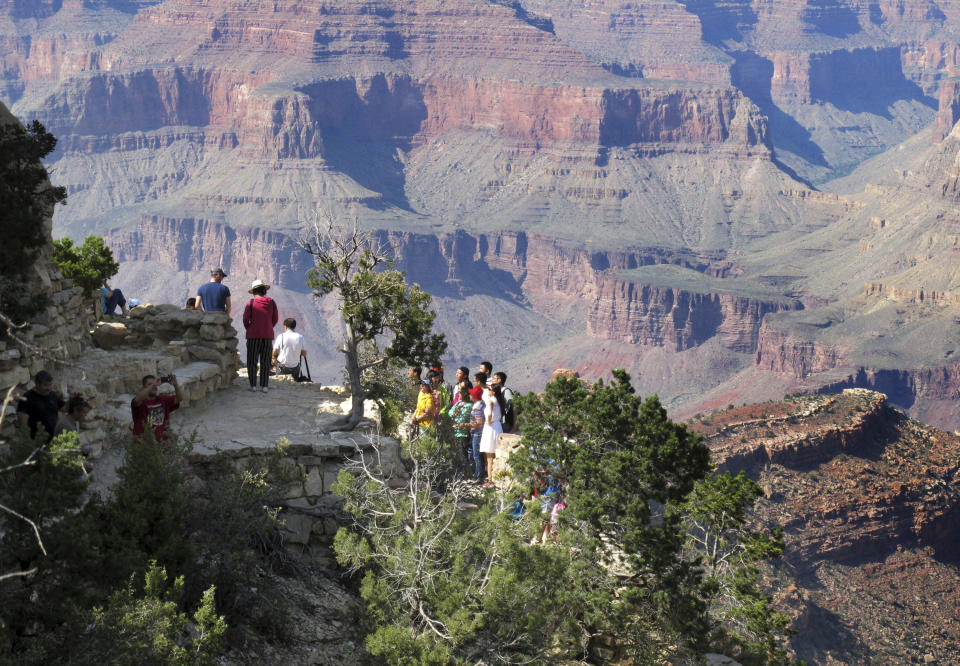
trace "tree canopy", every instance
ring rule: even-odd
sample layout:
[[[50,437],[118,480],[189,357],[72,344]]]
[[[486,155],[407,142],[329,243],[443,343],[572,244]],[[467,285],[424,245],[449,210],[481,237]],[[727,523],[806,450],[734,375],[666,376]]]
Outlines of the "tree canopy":
[[[114,260],[112,252],[101,237],[92,235],[87,237],[82,246],[76,246],[70,238],[54,240],[53,260],[64,275],[82,288],[86,296],[91,295],[119,270],[119,264]]]
[[[452,448],[427,435],[404,444],[410,480],[405,488],[394,488],[377,476],[373,456],[358,458],[352,470],[341,472],[335,491],[343,496],[354,524],[339,531],[334,547],[341,565],[363,577],[359,587],[372,620],[367,649],[392,664],[433,663],[526,663],[627,660],[635,664],[694,663],[710,648],[727,649],[746,664],[788,662],[782,647],[787,622],[762,589],[757,560],[779,555],[783,542],[749,523],[751,508],[758,495],[756,485],[742,476],[712,475],[709,451],[698,435],[669,419],[657,398],[636,396],[625,371],[614,371],[612,381],[590,385],[562,378],[548,384],[543,394],[517,396],[523,445],[510,458],[510,477],[499,480],[500,489],[484,488],[456,476]],[[517,505],[535,487],[542,492],[546,478],[565,495],[566,508],[558,513],[552,542],[533,546],[551,515],[546,492]]]

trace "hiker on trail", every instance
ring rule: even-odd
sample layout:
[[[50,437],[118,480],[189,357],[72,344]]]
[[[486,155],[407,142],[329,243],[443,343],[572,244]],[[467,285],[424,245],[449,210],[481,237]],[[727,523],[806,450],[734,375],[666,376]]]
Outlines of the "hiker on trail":
[[[512,390],[506,387],[507,375],[501,371],[497,371],[493,376],[491,383],[494,386],[499,387],[503,397],[503,413],[501,421],[503,433],[510,433],[514,431],[516,424],[516,415],[513,403],[513,394]]]
[[[246,332],[247,362],[248,381],[250,385],[249,390],[254,392],[258,390],[264,393],[268,392],[268,383],[275,326],[279,318],[276,302],[265,294],[271,286],[256,278],[248,291],[253,296],[246,305],[242,319]],[[259,387],[256,381],[259,367]]]
[[[211,272],[211,280],[198,289],[195,309],[211,312],[225,312],[229,315],[231,311],[231,294],[229,288],[221,283],[228,275],[222,268],[218,267]]]
[[[422,381],[420,385],[420,392],[418,396],[416,409],[411,419],[411,425],[419,427],[428,427],[434,425],[434,420],[436,407],[431,384],[426,381]]]
[[[291,375],[295,381],[299,381],[301,357],[305,358],[307,353],[303,346],[304,338],[301,334],[295,332],[297,321],[292,318],[288,318],[283,321],[284,331],[273,342],[272,363],[277,374]]]
[[[453,424],[455,441],[458,450],[462,451],[469,470],[473,468],[473,459],[471,442],[472,436],[471,428],[472,404],[468,389],[461,389],[458,394],[458,402],[448,409],[448,414],[451,418]]]
[[[53,390],[54,383],[53,376],[47,371],[41,370],[34,376],[34,388],[28,391],[18,403],[17,410],[18,425],[28,425],[31,438],[36,437],[39,429],[43,429],[42,433],[46,442],[50,441],[54,435],[61,411],[66,404],[61,395]]]
[[[485,466],[482,455],[480,451],[480,445],[484,422],[484,404],[482,400],[483,388],[479,383],[469,390],[470,398],[472,402],[471,409],[471,419],[470,423],[472,440],[471,443],[471,456],[474,466],[474,476],[477,481],[484,480]]]
[[[494,459],[496,454],[499,438],[502,433],[501,421],[503,409],[503,397],[498,386],[488,385],[485,389],[483,396],[484,408],[484,422],[479,449],[484,455],[486,462],[486,472],[487,480],[484,484],[484,488],[492,485]]]
[[[121,308],[122,316],[126,317],[128,313],[127,301],[120,289],[113,289],[109,286],[108,282],[104,281],[101,291],[101,302],[103,314],[114,315],[117,307]]]
[[[175,375],[171,373],[168,377],[158,378],[153,375],[147,375],[143,377],[141,390],[135,395],[131,402],[134,436],[142,436],[148,425],[152,428],[156,440],[161,443],[167,439],[166,432],[171,412],[178,409],[183,399],[183,393]],[[175,395],[159,395],[159,386],[163,380],[167,380],[175,388]]]

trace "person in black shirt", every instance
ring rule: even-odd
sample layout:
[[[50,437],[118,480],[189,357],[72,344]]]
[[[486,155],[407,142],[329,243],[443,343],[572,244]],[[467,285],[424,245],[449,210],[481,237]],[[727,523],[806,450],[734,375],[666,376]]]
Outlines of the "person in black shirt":
[[[35,437],[40,426],[44,429],[43,438],[49,442],[53,437],[61,410],[66,403],[61,396],[53,390],[53,377],[48,371],[40,370],[34,378],[35,387],[27,392],[19,402],[17,408],[18,422],[21,426],[25,424],[29,427],[31,437]]]

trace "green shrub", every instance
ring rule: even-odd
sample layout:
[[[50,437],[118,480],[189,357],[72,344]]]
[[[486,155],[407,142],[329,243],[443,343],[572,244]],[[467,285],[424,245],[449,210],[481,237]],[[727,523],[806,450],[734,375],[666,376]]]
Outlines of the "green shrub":
[[[110,278],[119,271],[119,264],[114,260],[112,252],[101,237],[91,235],[86,238],[82,246],[75,246],[70,238],[55,240],[53,246],[53,260],[65,277],[71,279],[75,285],[80,286],[87,297],[92,295]]]
[[[146,663],[181,665],[213,666],[216,662],[215,656],[219,651],[221,639],[227,627],[225,619],[216,612],[213,586],[207,589],[194,613],[192,626],[182,604],[185,584],[184,577],[177,577],[168,588],[166,570],[153,560],[143,576],[144,582],[142,590],[135,589],[136,576],[132,576],[127,586],[112,594],[106,606],[94,608],[91,614],[92,628],[79,640],[84,649],[74,656],[74,663],[101,663],[108,654],[110,664],[136,666]]]
[[[263,470],[240,472],[218,460],[201,480],[183,458],[194,443],[171,434],[171,439],[159,446],[150,436],[115,442],[126,454],[110,499],[94,495],[80,508],[85,484],[80,468],[75,434],[57,438],[48,448],[20,433],[7,452],[0,454],[0,470],[20,462],[36,451],[34,464],[0,472],[0,501],[34,520],[42,531],[45,556],[28,522],[6,521],[0,543],[0,573],[35,568],[33,575],[0,581],[0,663],[209,663],[205,657],[216,653],[227,622],[240,630],[242,624],[273,636],[282,636],[286,618],[281,593],[252,584],[264,570],[291,572],[279,534],[275,508],[285,486],[281,452],[267,458]],[[175,581],[170,591],[159,592],[168,571]],[[130,580],[146,580],[143,591],[133,589]],[[192,656],[182,662],[182,647]],[[193,624],[185,624],[188,612],[193,614]],[[192,632],[189,641],[183,632],[185,626]]]

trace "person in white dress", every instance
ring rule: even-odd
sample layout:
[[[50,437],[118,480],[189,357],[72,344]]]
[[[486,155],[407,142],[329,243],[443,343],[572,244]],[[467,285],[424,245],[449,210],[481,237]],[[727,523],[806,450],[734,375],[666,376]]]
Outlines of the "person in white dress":
[[[502,433],[501,419],[502,415],[502,397],[498,387],[486,386],[483,394],[484,410],[484,420],[479,449],[484,456],[486,462],[487,480],[482,486],[486,487],[492,486],[493,472],[493,466],[499,438]]]

